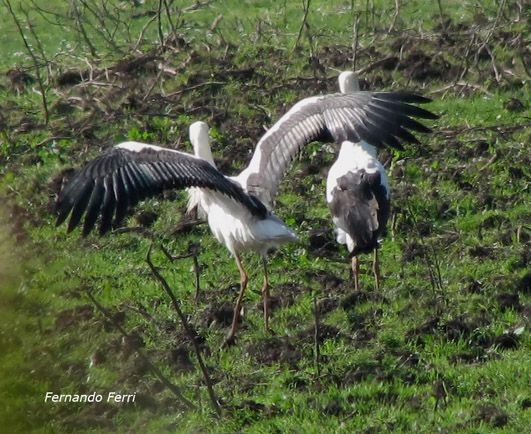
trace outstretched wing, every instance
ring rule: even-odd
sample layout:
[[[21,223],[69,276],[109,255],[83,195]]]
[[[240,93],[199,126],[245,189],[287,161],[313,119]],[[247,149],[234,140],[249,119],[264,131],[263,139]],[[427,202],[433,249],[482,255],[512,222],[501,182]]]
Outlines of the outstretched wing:
[[[413,118],[436,119],[436,115],[412,104],[428,103],[429,99],[412,93],[400,92],[375,92],[359,91],[346,94],[339,93],[303,99],[295,105],[276,123],[268,130],[258,143],[248,167],[236,179],[250,193],[269,205],[275,196],[278,188],[278,184],[289,164],[302,147],[311,142],[316,141],[341,143],[346,140],[356,142],[363,140],[376,147],[390,147],[402,149],[401,141],[419,143],[411,131],[427,133],[432,131]]]
[[[68,233],[78,226],[84,214],[83,237],[91,232],[99,215],[101,215],[99,228],[100,236],[110,230],[111,226],[120,222],[129,209],[145,198],[153,196],[165,189],[183,189],[189,187],[198,187],[217,191],[243,204],[254,215],[262,217],[268,212],[260,201],[245,193],[242,188],[223,175],[207,162],[188,154],[156,146],[134,142],[125,142],[110,149],[89,162],[76,174],[59,195],[56,205],[57,219],[57,226],[64,222],[71,213],[68,228]]]

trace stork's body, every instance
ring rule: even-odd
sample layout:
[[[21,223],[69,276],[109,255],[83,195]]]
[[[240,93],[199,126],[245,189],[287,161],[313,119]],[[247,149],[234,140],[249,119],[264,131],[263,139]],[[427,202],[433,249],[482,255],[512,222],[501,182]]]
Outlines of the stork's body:
[[[390,188],[384,168],[377,159],[374,147],[369,145],[362,141],[358,143],[344,141],[341,146],[338,158],[329,171],[326,185],[327,189],[327,201],[334,223],[337,227],[337,241],[347,246],[351,260],[355,290],[359,288],[359,266],[357,254],[374,252],[374,258],[373,269],[377,288],[379,288],[379,274],[378,251],[380,240],[383,237],[390,210]]]
[[[362,140],[358,142],[344,141],[341,145],[340,151],[336,160],[329,171],[326,184],[327,192],[327,202],[337,229],[337,242],[346,245],[350,256],[355,289],[359,290],[359,265],[358,254],[374,252],[373,267],[376,289],[379,289],[380,281],[379,259],[378,254],[381,239],[385,234],[385,230],[390,211],[390,186],[384,168],[377,159],[376,148]],[[346,70],[338,76],[340,92],[345,94],[359,91],[359,82],[357,74]]]
[[[264,278],[262,290],[264,309],[264,324],[266,331],[269,331],[269,285],[266,256],[269,250],[278,248],[282,244],[298,241],[298,236],[281,220],[269,211],[265,218],[258,218],[250,214],[242,205],[235,203],[229,203],[218,196],[207,191],[201,192],[200,206],[206,214],[212,234],[220,243],[224,244],[234,257],[240,273],[240,292],[234,310],[233,320],[227,341],[231,341],[236,333],[241,305],[248,281],[247,273],[241,261],[241,253],[247,251],[254,251],[261,254]]]
[[[236,330],[241,303],[247,282],[247,275],[241,263],[240,252],[247,250],[257,251],[262,255],[264,267],[264,315],[266,328],[268,328],[268,282],[265,255],[270,247],[297,240],[296,234],[268,210],[276,194],[279,183],[291,161],[304,145],[317,140],[342,142],[346,140],[357,141],[364,140],[375,146],[401,147],[399,140],[417,141],[409,130],[424,132],[431,131],[413,118],[435,118],[434,114],[411,104],[429,102],[426,98],[410,93],[370,92],[358,92],[350,94],[333,94],[307,98],[294,105],[259,141],[248,167],[236,177],[226,177],[217,170],[212,157],[206,124],[198,123],[191,126],[190,138],[194,146],[194,155],[146,144],[127,142],[114,147],[90,161],[74,177],[60,194],[57,202],[58,226],[70,216],[68,227],[69,232],[79,225],[84,214],[83,235],[90,233],[100,215],[100,235],[119,224],[129,210],[139,201],[159,193],[165,189],[190,189],[189,208],[197,205],[207,216],[210,228],[215,238],[226,246],[235,257],[241,276],[241,287],[228,340],[233,338]]]

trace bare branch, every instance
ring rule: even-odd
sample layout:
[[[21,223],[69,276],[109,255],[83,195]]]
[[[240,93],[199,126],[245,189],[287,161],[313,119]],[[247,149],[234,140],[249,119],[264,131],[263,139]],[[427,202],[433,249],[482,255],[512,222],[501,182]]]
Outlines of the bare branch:
[[[105,20],[98,11],[93,9],[86,0],[77,0],[82,4],[84,8],[90,12],[95,18],[99,25],[96,25],[87,19],[86,21],[91,28],[105,41],[110,44],[117,53],[123,54],[123,50],[115,43],[114,38],[114,34],[109,31],[107,24]]]
[[[352,69],[355,70],[356,68],[357,57],[358,53],[359,37],[359,30],[360,14],[356,12],[353,25],[353,34],[352,53],[353,51],[352,58]]]
[[[187,13],[192,12],[204,6],[207,6],[216,1],[217,0],[207,0],[205,1],[196,1],[193,5],[186,7],[182,9],[181,10],[182,13]]]
[[[20,9],[24,14],[26,18],[26,23],[27,27],[35,42],[35,44],[40,53],[41,58],[45,62],[48,73],[48,78],[51,74],[50,67],[50,63],[47,58],[45,52],[39,39],[29,18],[29,14],[27,10],[21,8]]]
[[[190,410],[197,410],[196,406],[186,398],[183,395],[179,387],[170,382],[166,377],[137,346],[133,346],[134,349],[138,356],[171,392]],[[84,291],[92,302],[105,317],[120,333],[127,341],[131,340],[131,337],[112,316],[93,296],[88,288]]]
[[[144,35],[146,31],[152,23],[160,17],[161,16],[157,13],[157,14],[153,15],[141,29],[136,43],[133,47],[133,51],[137,51],[144,37]],[[160,35],[160,30],[159,32],[159,37]],[[162,45],[162,40],[161,43]]]
[[[210,28],[210,30],[213,34],[214,33],[219,24],[222,20],[224,16],[223,14],[219,14],[214,20]]]
[[[171,16],[170,6],[173,1],[172,1],[168,4],[167,0],[163,0],[166,13],[166,18],[169,24],[171,31],[172,37],[175,37],[176,35],[176,27],[173,22]]]
[[[459,87],[466,89],[466,88],[470,88],[475,90],[480,91],[488,96],[493,96],[493,94],[482,87],[482,86],[470,83],[462,82],[464,81],[461,81],[454,83],[435,90],[430,92],[431,95],[435,95],[443,93],[454,88]]]
[[[44,87],[43,81],[41,76],[38,61],[33,51],[29,45],[25,35],[23,31],[22,27],[11,6],[10,0],[4,0],[4,4],[8,7],[10,13],[18,29],[25,46],[29,54],[32,59],[36,72],[37,79],[39,86],[42,102],[44,114],[44,121],[45,125],[48,125],[49,119],[49,113],[47,104],[46,93]]]
[[[96,57],[97,55],[96,49],[92,43],[85,30],[85,28],[78,9],[76,1],[74,0],[72,3],[72,8],[74,12],[75,16],[75,20],[76,26],[83,38],[83,39],[88,46],[92,57]]]
[[[157,11],[156,15],[158,26],[157,26],[159,37],[160,43],[163,50],[164,47],[164,36],[162,28],[162,18],[161,20],[162,14],[162,10],[163,0],[159,0],[158,10]]]
[[[295,44],[293,50],[294,51],[298,48],[299,42],[302,35],[302,33],[307,24],[307,19],[310,7],[311,0],[302,0],[303,4],[303,10],[304,12],[300,28],[299,29]]]
[[[200,83],[196,85],[181,89],[171,93],[170,93],[164,96],[169,97],[171,97],[197,89],[206,86],[220,86],[228,84],[224,82],[213,81],[209,81],[209,82]]]
[[[400,12],[400,7],[399,0],[395,0],[395,12],[394,14],[392,23],[388,30],[388,33],[392,33],[393,32]]]
[[[160,283],[170,298],[174,308],[181,322],[183,328],[185,332],[192,344],[201,370],[203,375],[212,404],[219,417],[221,414],[221,409],[213,389],[212,382],[202,358],[200,349],[194,332],[189,325],[185,316],[180,308],[179,303],[168,283],[153,264],[151,260],[151,253],[154,243],[152,242],[149,248],[145,259],[152,273]]]

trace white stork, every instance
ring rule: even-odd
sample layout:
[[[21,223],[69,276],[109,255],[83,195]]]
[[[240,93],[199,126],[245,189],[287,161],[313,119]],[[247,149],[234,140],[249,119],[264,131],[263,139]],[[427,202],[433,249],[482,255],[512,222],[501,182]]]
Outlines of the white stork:
[[[355,291],[359,289],[359,265],[358,254],[374,252],[373,268],[376,290],[380,285],[380,277],[378,251],[381,239],[385,234],[386,225],[390,212],[390,186],[384,168],[377,159],[375,147],[363,140],[355,142],[346,140],[342,142],[337,159],[329,170],[326,186],[326,196],[333,220],[337,228],[337,243],[346,244],[351,260]],[[338,78],[341,93],[345,94],[359,92],[359,85],[358,76],[349,70],[340,74]],[[380,128],[386,128],[384,123]]]
[[[68,233],[78,226],[84,213],[83,237],[90,233],[100,215],[99,231],[101,236],[119,224],[128,210],[141,200],[159,193],[165,189],[183,189],[196,186],[200,193],[192,192],[191,204],[199,204],[208,217],[210,228],[215,237],[233,253],[240,271],[241,288],[227,342],[235,337],[241,303],[247,283],[247,276],[238,254],[245,250],[256,250],[264,254],[270,246],[296,240],[296,236],[290,229],[268,210],[288,165],[303,146],[313,141],[330,142],[357,141],[364,140],[378,147],[386,146],[401,147],[399,140],[417,141],[408,130],[424,132],[429,130],[411,117],[434,118],[433,113],[410,104],[429,102],[426,98],[410,93],[388,92],[356,92],[347,94],[332,94],[307,98],[300,101],[266,132],[257,145],[248,167],[235,177],[226,177],[214,167],[206,126],[197,124],[191,127],[191,140],[194,145],[195,156],[157,146],[132,142],[116,145],[86,164],[73,178],[59,195],[56,206],[58,215],[57,226],[65,221],[71,212]],[[264,259],[264,317],[267,329],[268,280],[266,264]]]
[[[242,301],[248,280],[248,276],[241,262],[240,252],[251,250],[260,252],[262,259],[264,282],[262,290],[264,309],[264,323],[266,331],[269,331],[269,284],[266,255],[268,251],[282,244],[298,241],[298,237],[285,223],[269,211],[263,216],[255,216],[240,203],[230,200],[214,191],[208,189],[193,187],[188,190],[189,198],[188,207],[189,211],[197,206],[201,216],[207,218],[211,230],[214,236],[219,242],[224,244],[234,257],[240,273],[240,291],[234,311],[233,323],[227,339],[228,341],[234,338],[236,331]],[[190,140],[193,146],[195,156],[209,163],[212,167],[216,167],[213,158],[210,145],[209,130],[207,124],[203,122],[195,122],[190,127]],[[263,206],[260,200],[249,196],[254,201]]]

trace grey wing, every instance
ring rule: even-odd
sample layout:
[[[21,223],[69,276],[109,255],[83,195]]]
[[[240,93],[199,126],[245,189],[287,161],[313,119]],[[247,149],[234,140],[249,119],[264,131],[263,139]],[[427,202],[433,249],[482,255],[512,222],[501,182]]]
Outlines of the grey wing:
[[[60,193],[56,202],[57,226],[64,222],[70,214],[68,233],[78,226],[84,214],[83,237],[91,232],[99,215],[101,216],[99,228],[100,235],[104,234],[121,221],[129,209],[145,198],[154,196],[165,189],[183,189],[189,187],[199,187],[213,190],[224,194],[246,206],[253,215],[262,216],[267,212],[263,204],[255,198],[246,194],[239,186],[223,175],[207,162],[188,154],[154,146],[129,142],[112,148],[89,162],[78,172]]]
[[[280,182],[289,164],[302,147],[314,141],[341,143],[346,140],[356,142],[363,140],[372,145],[379,148],[387,146],[403,150],[401,141],[419,143],[411,131],[427,133],[432,131],[413,118],[436,119],[436,115],[412,104],[428,103],[429,99],[412,93],[398,92],[372,92],[360,91],[346,94],[339,93],[304,99],[295,105],[275,124],[267,132],[258,143],[249,165],[237,178],[247,191],[255,195],[268,206],[275,196]]]

